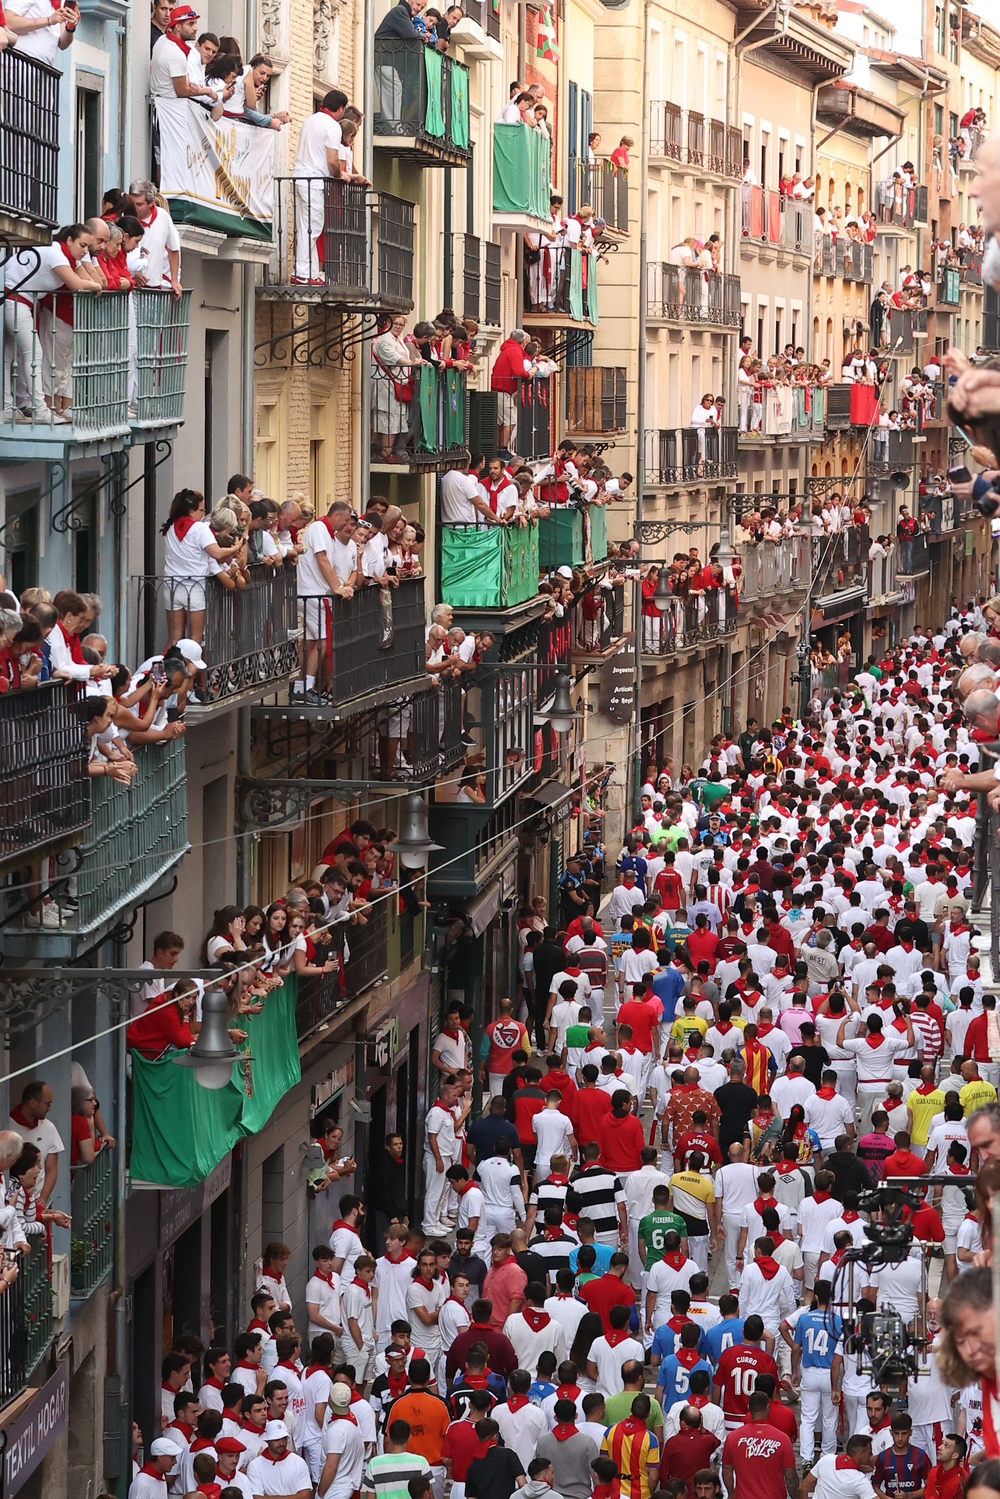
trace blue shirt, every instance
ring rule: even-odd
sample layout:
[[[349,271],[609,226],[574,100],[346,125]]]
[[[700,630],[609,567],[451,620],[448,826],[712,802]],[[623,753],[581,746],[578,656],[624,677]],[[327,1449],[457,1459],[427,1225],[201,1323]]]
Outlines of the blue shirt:
[[[661,1363],[657,1377],[657,1390],[663,1389],[663,1395],[657,1397],[664,1410],[668,1410],[676,1403],[683,1400],[689,1392],[691,1374],[700,1370],[707,1373],[710,1381],[712,1377],[712,1367],[707,1361],[700,1357],[690,1370],[683,1366],[675,1354],[671,1354]]]
[[[658,1355],[663,1360],[674,1354],[675,1350],[678,1345],[677,1334],[666,1322],[655,1330],[650,1352],[651,1356]],[[703,1332],[698,1347],[700,1354],[706,1354],[706,1336]]]
[[[615,1251],[609,1246],[595,1241],[592,1246],[596,1253],[596,1259],[592,1271],[595,1275],[600,1276],[608,1272],[612,1255]],[[580,1245],[576,1245],[572,1250],[569,1257],[570,1268],[575,1272],[579,1269],[577,1262]]]
[[[731,1317],[722,1320],[704,1333],[698,1349],[713,1362],[716,1366],[722,1353],[729,1347],[742,1342],[743,1334],[744,1320],[738,1317]]]
[[[641,887],[643,894],[647,894],[646,884],[647,870],[647,861],[642,857],[630,855],[624,855],[620,861],[619,868],[622,875],[629,869],[634,871],[636,878],[636,884]]]
[[[546,1398],[555,1393],[557,1386],[549,1381],[536,1378],[531,1385],[528,1394],[528,1400],[539,1407]]]
[[[807,1369],[830,1370],[836,1344],[842,1334],[842,1323],[839,1315],[823,1310],[805,1311],[799,1318],[795,1329],[794,1340],[802,1349],[802,1368]]]
[[[930,1460],[923,1450],[911,1445],[904,1454],[897,1453],[890,1447],[879,1454],[872,1479],[886,1495],[903,1496],[925,1486],[930,1470]]]
[[[671,966],[655,970],[653,974],[653,992],[663,1005],[662,1023],[671,1024],[675,1016],[677,1002],[684,990],[684,978],[678,969]]]

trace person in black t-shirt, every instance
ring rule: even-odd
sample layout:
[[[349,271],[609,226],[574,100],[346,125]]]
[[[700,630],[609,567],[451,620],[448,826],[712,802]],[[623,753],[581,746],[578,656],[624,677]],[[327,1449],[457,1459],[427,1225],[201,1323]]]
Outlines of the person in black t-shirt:
[[[817,1039],[815,1027],[811,1021],[804,1021],[800,1027],[801,1043],[792,1047],[788,1055],[789,1062],[794,1056],[802,1059],[805,1077],[818,1090],[822,1085],[822,1072],[831,1065],[831,1059],[827,1051]]]
[[[523,1465],[513,1448],[498,1446],[499,1428],[495,1421],[487,1418],[476,1422],[475,1433],[484,1451],[470,1462],[467,1470],[465,1489],[467,1499],[510,1499],[518,1487],[518,1479],[525,1477]]]
[[[731,1144],[742,1144],[748,1128],[750,1117],[757,1105],[758,1095],[745,1081],[745,1063],[737,1060],[732,1063],[730,1069],[730,1081],[719,1087],[714,1095],[720,1111],[718,1142],[724,1160]]]

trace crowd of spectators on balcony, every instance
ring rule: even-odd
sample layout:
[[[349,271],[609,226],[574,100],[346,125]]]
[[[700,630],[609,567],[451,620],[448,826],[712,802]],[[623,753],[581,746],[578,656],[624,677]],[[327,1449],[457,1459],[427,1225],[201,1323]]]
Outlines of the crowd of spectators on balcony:
[[[478,322],[471,318],[459,319],[452,309],[444,308],[432,321],[420,320],[408,334],[405,316],[399,314],[383,319],[372,345],[373,378],[375,383],[373,406],[373,457],[381,463],[405,462],[409,460],[419,414],[419,377],[413,372],[425,366],[471,373],[476,370]],[[541,361],[539,367],[526,369],[526,373],[550,373]]]

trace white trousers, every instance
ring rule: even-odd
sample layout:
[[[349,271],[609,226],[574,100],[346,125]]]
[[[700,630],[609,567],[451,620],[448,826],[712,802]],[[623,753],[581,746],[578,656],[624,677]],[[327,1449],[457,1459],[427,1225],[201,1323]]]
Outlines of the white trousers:
[[[842,1401],[844,1412],[844,1428],[845,1440],[857,1430],[862,1418],[866,1418],[866,1397],[862,1395],[855,1396],[842,1393]]]
[[[815,1284],[820,1256],[819,1252],[803,1252],[804,1272],[803,1289],[810,1292]]]
[[[815,1427],[822,1421],[822,1454],[834,1453],[836,1448],[837,1409],[832,1402],[829,1371],[820,1369],[804,1369],[801,1376],[800,1411],[800,1455],[802,1461],[811,1461],[813,1456]]]
[[[19,409],[33,411],[36,417],[48,417],[48,411],[44,398],[43,365],[46,361],[42,342],[34,327],[33,310],[29,307],[12,299],[4,303],[4,376],[3,407],[8,413],[14,405]],[[16,373],[13,371],[16,353]],[[16,391],[12,388],[16,378]]]
[[[736,1267],[737,1251],[739,1236],[742,1226],[741,1215],[723,1213],[722,1222],[725,1233],[724,1245],[725,1249],[725,1260],[727,1276],[727,1289],[731,1291],[739,1289],[740,1277]]]
[[[434,1234],[441,1223],[441,1217],[445,1209],[445,1199],[450,1187],[445,1171],[437,1171],[433,1155],[424,1154],[424,1175],[425,1181],[424,1210],[422,1226],[425,1234]]]
[[[706,1234],[701,1236],[688,1236],[689,1254],[701,1271],[707,1272],[708,1268],[710,1236]]]
[[[855,1063],[850,1061],[831,1061],[831,1070],[837,1071],[837,1080],[836,1089],[837,1093],[851,1103],[855,1101],[857,1093],[857,1071]]]
[[[885,1084],[879,1084],[873,1087],[867,1084],[858,1083],[857,1101],[860,1113],[857,1135],[859,1139],[872,1131],[872,1117],[873,1113],[885,1097]]]
[[[320,276],[320,266],[316,241],[323,231],[324,219],[325,183],[311,179],[295,185],[295,277],[300,280],[317,280]]]

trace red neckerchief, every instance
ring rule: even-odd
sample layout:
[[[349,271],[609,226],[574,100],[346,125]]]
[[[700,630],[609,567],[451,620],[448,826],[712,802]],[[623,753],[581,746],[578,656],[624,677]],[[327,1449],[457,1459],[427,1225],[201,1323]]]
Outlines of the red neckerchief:
[[[339,1229],[345,1229],[356,1234],[356,1230],[355,1226],[348,1223],[344,1219],[339,1219],[334,1222],[331,1231],[331,1235]],[[447,1107],[439,1102],[435,1106]]]
[[[196,1428],[176,1418],[171,1424],[173,1428],[181,1432],[187,1442],[190,1443]]]
[[[915,1090],[919,1095],[925,1097],[932,1093],[938,1091],[936,1083],[926,1084],[921,1083]]]
[[[883,1044],[884,1036],[880,1031],[875,1033],[869,1033],[865,1038],[867,1045],[873,1050]]]
[[[163,1475],[150,1459],[141,1469],[140,1472],[146,1475],[155,1477],[162,1481]]]
[[[691,1348],[686,1348],[681,1346],[675,1348],[675,1355],[677,1359],[686,1369],[691,1370],[701,1357],[697,1347]]]
[[[853,1470],[860,1471],[859,1466],[856,1461],[845,1455],[841,1455],[836,1458],[835,1466],[838,1471],[846,1470]]]
[[[858,1212],[853,1210],[846,1210],[840,1215],[845,1223],[850,1223],[858,1220],[860,1216]]]
[[[270,1330],[265,1322],[261,1321],[260,1319],[254,1318],[248,1325],[246,1329],[248,1333],[258,1330],[270,1335]]]
[[[196,522],[196,517],[190,514],[185,516],[179,517],[175,520],[172,527],[179,542],[183,539]]]
[[[260,1366],[244,1359],[237,1362],[234,1368],[242,1368],[250,1370],[256,1373]]]
[[[687,1262],[687,1258],[681,1250],[667,1252],[661,1257],[673,1270],[680,1271],[685,1263]]]
[[[427,1281],[421,1276],[416,1276],[414,1279],[414,1283],[422,1285],[425,1289],[430,1290],[434,1289],[435,1280]]]
[[[772,1280],[781,1267],[778,1262],[768,1255],[758,1255],[753,1262],[768,1281]]]
[[[631,1415],[624,1420],[618,1423],[619,1430],[630,1436],[645,1435],[647,1429],[644,1418],[638,1418]]]
[[[538,1332],[545,1328],[551,1321],[550,1315],[544,1311],[536,1308],[527,1307],[522,1310],[522,1316],[533,1332]]]
[[[369,1283],[365,1282],[361,1278],[357,1276],[353,1278],[352,1284],[361,1288],[364,1289],[369,1300],[371,1299],[371,1291]]]
[[[181,49],[186,57],[190,51],[190,44],[188,44],[178,37],[173,35],[169,29],[164,34],[167,39],[172,42]]]
[[[220,1391],[225,1386],[223,1381],[214,1376],[209,1376],[202,1381],[202,1387],[211,1387]],[[13,1118],[13,1110],[12,1115]]]
[[[221,1483],[210,1481],[197,1485],[195,1492],[206,1496],[206,1499],[218,1499],[222,1491]]]
[[[753,1206],[758,1215],[762,1217],[763,1211],[767,1208],[777,1208],[777,1200],[773,1197],[765,1198],[758,1196],[754,1201]]]
[[[787,1241],[787,1237],[779,1231],[772,1231],[768,1234],[776,1248],[782,1243]]]
[[[457,1041],[461,1033],[461,1028],[454,1030],[445,1027],[442,1033],[452,1039]]]
[[[264,1427],[254,1422],[248,1417],[241,1422],[241,1429],[252,1432],[259,1436],[263,1435]]]
[[[562,1223],[555,1225],[546,1225],[543,1230],[544,1241],[551,1242],[562,1238]]]
[[[568,1213],[563,1215],[562,1224],[573,1233],[576,1232],[580,1214],[572,1214]]]
[[[390,1369],[387,1369],[387,1381],[389,1391],[393,1398],[399,1398],[404,1392],[408,1383],[408,1375],[405,1369],[399,1377],[394,1377]]]
[[[272,1454],[266,1446],[260,1455],[274,1463],[282,1461],[290,1455],[290,1448],[286,1446],[285,1451],[279,1455]]]
[[[829,1200],[831,1195],[828,1191],[820,1190],[815,1190],[813,1194],[813,1201],[817,1203],[821,1203]]]
[[[314,1271],[315,1277],[323,1281],[332,1287],[333,1279],[335,1272],[331,1270],[326,1275],[321,1271],[317,1267]]]
[[[197,1452],[214,1446],[214,1440],[202,1437],[198,1437],[191,1445],[190,1450],[192,1454]],[[231,1419],[233,1419],[232,1412],[227,1410],[223,1413]]]
[[[512,1395],[508,1397],[507,1406],[511,1413],[515,1413],[529,1403],[528,1397],[524,1395]]]
[[[347,1421],[356,1426],[358,1425],[357,1420],[350,1411],[340,1412],[331,1408],[329,1417],[330,1421],[337,1420]]]
[[[951,1161],[948,1165],[948,1170],[950,1174],[961,1175],[966,1175],[970,1174],[970,1169],[964,1165],[959,1165]]]
[[[575,1422],[561,1422],[554,1425],[553,1430],[553,1435],[557,1441],[562,1442],[567,1440],[578,1432]]]
[[[605,1335],[609,1346],[613,1348],[630,1336],[628,1329],[614,1329]]]
[[[816,1096],[826,1100],[831,1100],[837,1096],[835,1087],[828,1085],[823,1085],[817,1092]]]
[[[579,1387],[575,1385],[564,1385],[557,1386],[556,1395],[556,1399],[569,1399],[575,1402],[579,1397],[581,1392]]]
[[[74,664],[83,665],[82,645],[78,635],[68,633],[60,620],[56,625],[62,634]]]
[[[488,1387],[488,1377],[485,1373],[481,1375],[465,1373],[465,1382],[466,1386],[472,1389],[484,1389]]]

